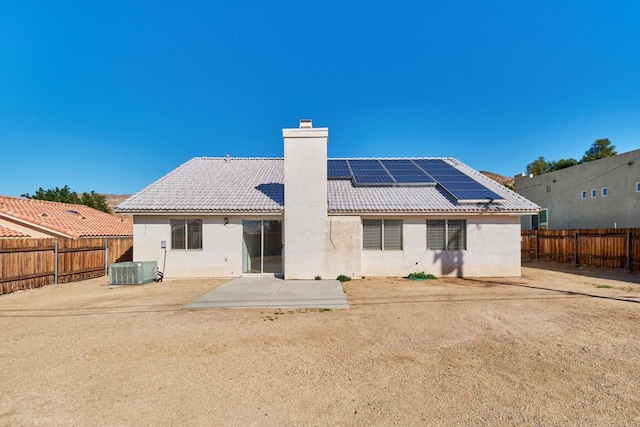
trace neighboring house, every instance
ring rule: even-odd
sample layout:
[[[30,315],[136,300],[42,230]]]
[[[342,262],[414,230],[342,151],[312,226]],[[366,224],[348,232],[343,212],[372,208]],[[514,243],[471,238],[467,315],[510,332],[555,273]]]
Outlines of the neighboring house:
[[[28,234],[6,227],[0,225],[0,238],[19,238],[30,237]]]
[[[328,128],[312,128],[310,121],[301,121],[300,128],[283,130],[284,158],[194,158],[118,205],[116,212],[134,215],[134,260],[157,260],[161,268],[166,259],[166,275],[176,277],[225,277],[252,274],[283,274],[286,279],[334,278],[341,274],[354,277],[371,276],[405,276],[411,272],[423,271],[440,276],[516,276],[520,274],[520,215],[536,213],[538,206],[454,159],[327,159]]]
[[[64,238],[99,237],[131,237],[133,233],[133,225],[131,219],[105,213],[84,205],[62,203],[23,198],[0,196],[0,236],[5,237]]]
[[[601,228],[640,228],[640,149],[614,156],[608,157],[536,176],[522,174],[515,176],[514,190],[543,208],[538,215],[522,216],[522,229],[578,229]]]

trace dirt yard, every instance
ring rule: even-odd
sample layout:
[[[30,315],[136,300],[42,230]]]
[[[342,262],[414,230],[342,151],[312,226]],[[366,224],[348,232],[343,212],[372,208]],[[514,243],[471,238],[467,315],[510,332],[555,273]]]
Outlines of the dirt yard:
[[[640,425],[640,277],[628,273],[576,269],[536,263],[525,264],[522,278],[465,280],[455,278],[416,283],[403,279],[365,279],[344,284],[351,310],[240,310],[184,311],[180,307],[219,285],[223,280],[169,281],[159,284],[109,289],[104,278],[0,296],[0,425],[456,425]]]

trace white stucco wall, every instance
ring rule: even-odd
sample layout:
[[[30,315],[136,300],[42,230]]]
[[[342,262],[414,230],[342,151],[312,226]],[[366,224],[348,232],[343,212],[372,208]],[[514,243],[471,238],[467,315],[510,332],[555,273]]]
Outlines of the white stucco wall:
[[[506,216],[489,215],[472,217],[458,217],[467,220],[467,251],[435,251],[426,249],[426,217],[403,217],[403,251],[361,250],[362,263],[361,276],[406,276],[410,273],[422,271],[438,276],[477,277],[520,276],[520,216]],[[432,219],[443,219],[452,217],[428,217]]]
[[[369,276],[405,276],[412,272],[423,271],[440,276],[495,277],[520,275],[520,216],[488,216],[466,217],[467,223],[467,251],[435,251],[426,249],[426,217],[403,217],[403,251],[362,250],[362,221],[360,216],[332,216],[325,219],[327,231],[324,241],[316,252],[317,264],[303,266],[306,276],[332,279],[342,274],[354,277]],[[203,220],[203,250],[171,250],[170,220],[181,216],[134,216],[134,261],[156,261],[162,270],[164,251],[159,243],[163,240],[167,241],[166,277],[239,277],[242,273],[242,217],[229,217],[229,223],[224,225],[224,216],[193,216]],[[263,219],[280,219],[276,217],[266,217]]]
[[[356,278],[361,277],[362,233],[361,217],[357,216],[333,216],[328,218],[329,228],[329,233],[325,243],[324,253],[323,257],[324,261],[322,272],[318,274],[327,279],[334,279],[340,275],[344,275]]]
[[[237,217],[228,217],[229,223],[225,225],[223,216],[191,216],[203,220],[203,250],[171,250],[171,238],[170,219],[186,218],[182,216],[135,216],[134,218],[134,243],[133,256],[135,261],[157,261],[159,269],[163,268],[164,251],[161,247],[161,240],[167,241],[165,277],[239,277],[242,272],[242,219]]]

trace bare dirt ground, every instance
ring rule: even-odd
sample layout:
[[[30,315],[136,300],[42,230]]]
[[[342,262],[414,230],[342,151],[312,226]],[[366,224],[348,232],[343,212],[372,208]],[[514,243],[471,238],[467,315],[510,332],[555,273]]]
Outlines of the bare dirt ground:
[[[640,417],[640,277],[627,273],[573,268],[540,263],[526,263],[521,278],[464,280],[451,278],[418,283],[403,279],[365,279],[344,284],[351,310],[239,310],[185,311],[182,306],[224,282],[220,280],[171,280],[159,284],[109,289],[105,278],[54,286],[0,297],[0,425],[477,425],[639,425]]]

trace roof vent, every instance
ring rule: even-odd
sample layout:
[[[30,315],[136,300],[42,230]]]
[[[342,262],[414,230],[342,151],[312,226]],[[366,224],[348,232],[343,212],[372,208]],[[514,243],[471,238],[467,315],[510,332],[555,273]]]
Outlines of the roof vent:
[[[299,128],[312,128],[312,120],[310,119],[301,119],[300,121]]]
[[[231,162],[230,161],[230,155],[228,154],[226,154],[224,160],[227,163]]]

